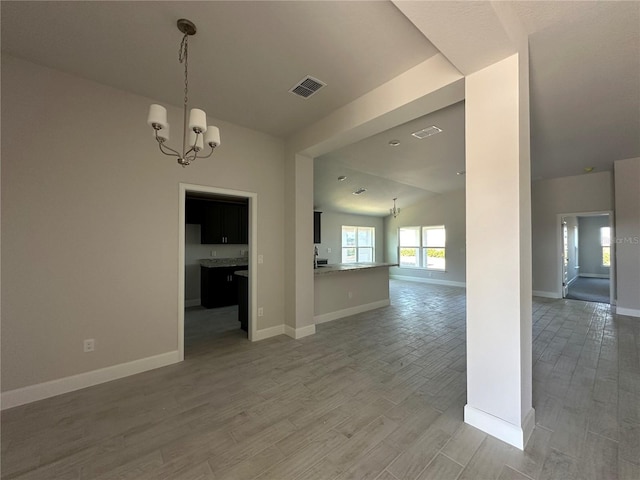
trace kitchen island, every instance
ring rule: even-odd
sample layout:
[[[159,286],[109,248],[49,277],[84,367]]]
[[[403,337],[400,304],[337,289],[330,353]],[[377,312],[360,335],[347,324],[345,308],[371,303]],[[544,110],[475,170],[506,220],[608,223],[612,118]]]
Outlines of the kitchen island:
[[[201,271],[200,280],[201,287],[200,289],[201,305],[206,308],[215,308],[238,304],[238,294],[237,277],[234,275],[235,271],[240,270],[247,267],[249,260],[245,257],[237,258],[216,258],[200,259],[200,266]]]
[[[389,292],[389,267],[398,265],[394,263],[349,263],[320,266],[314,270],[314,317],[315,323],[322,323],[390,305]]]

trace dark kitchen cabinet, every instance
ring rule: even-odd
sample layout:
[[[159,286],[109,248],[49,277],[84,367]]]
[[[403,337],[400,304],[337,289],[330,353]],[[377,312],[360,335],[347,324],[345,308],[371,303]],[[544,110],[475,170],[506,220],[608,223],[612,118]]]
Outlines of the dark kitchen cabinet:
[[[320,244],[321,242],[321,216],[322,212],[314,211],[314,244]]]
[[[226,203],[221,202],[205,201],[202,206],[202,216],[201,239],[201,244],[248,244],[248,205],[244,204]]]
[[[202,202],[204,201],[192,198],[187,198],[185,206],[185,220],[187,224],[202,224]]]
[[[206,308],[214,308],[238,304],[238,291],[237,276],[233,273],[238,270],[238,266],[232,267],[217,267],[210,268],[201,266],[201,305]]]
[[[238,287],[238,318],[241,325],[241,329],[247,332],[248,330],[248,321],[249,317],[248,302],[248,277],[240,275],[236,275],[236,279]]]

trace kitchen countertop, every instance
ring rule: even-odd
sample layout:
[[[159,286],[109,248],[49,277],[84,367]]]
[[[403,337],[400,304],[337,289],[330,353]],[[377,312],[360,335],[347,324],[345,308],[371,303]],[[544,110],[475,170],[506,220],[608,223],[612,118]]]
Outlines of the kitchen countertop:
[[[334,274],[351,271],[358,271],[375,268],[398,266],[398,263],[345,263],[341,264],[335,264],[320,266],[314,270],[314,276],[321,276]]]
[[[200,260],[200,265],[207,268],[234,267],[248,266],[248,257],[238,257],[236,258],[208,258]]]
[[[235,271],[234,274],[235,275],[243,277],[248,278],[249,274],[248,270],[242,270],[238,271]]]

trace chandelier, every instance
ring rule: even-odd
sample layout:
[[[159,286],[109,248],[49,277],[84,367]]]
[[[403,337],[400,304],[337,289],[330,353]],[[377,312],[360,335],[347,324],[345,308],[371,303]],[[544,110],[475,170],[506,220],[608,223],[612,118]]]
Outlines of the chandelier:
[[[167,120],[167,111],[165,107],[154,103],[150,107],[147,122],[154,130],[155,138],[162,153],[166,155],[176,157],[179,164],[185,167],[198,158],[207,158],[211,156],[215,147],[220,146],[220,133],[218,128],[214,126],[207,126],[206,114],[202,109],[192,108],[187,118],[188,102],[188,37],[196,34],[196,27],[194,23],[186,19],[181,19],[177,21],[177,28],[184,34],[180,45],[178,58],[179,62],[184,64],[184,91],[182,152],[178,152],[165,144],[169,140],[170,126]],[[212,149],[206,156],[200,154],[205,144]]]
[[[395,218],[399,215],[400,211],[400,209],[396,207],[396,202],[397,198],[393,198],[394,205],[393,208],[390,209],[390,214]]]

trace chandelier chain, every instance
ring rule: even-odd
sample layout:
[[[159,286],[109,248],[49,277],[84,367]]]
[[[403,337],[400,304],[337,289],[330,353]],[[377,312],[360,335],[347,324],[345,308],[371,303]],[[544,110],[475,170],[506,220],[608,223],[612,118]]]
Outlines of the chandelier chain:
[[[185,71],[184,75],[185,79],[184,82],[185,86],[184,91],[184,104],[187,105],[188,103],[188,36],[186,33],[183,37],[179,50],[179,62],[184,63],[185,67]]]

